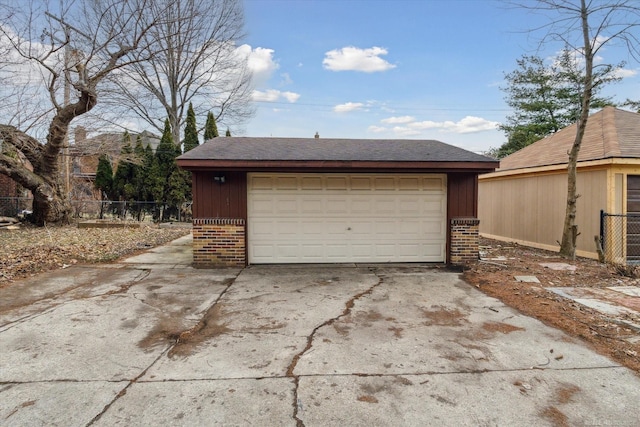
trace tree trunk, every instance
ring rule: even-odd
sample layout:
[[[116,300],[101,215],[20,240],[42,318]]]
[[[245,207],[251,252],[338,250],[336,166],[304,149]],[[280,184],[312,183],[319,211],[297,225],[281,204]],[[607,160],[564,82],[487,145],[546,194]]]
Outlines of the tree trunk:
[[[576,180],[577,182],[577,157],[579,150],[579,145],[574,144],[570,154],[568,169],[568,184],[566,209],[561,246],[560,247],[560,254],[570,259],[575,259],[576,243],[578,232],[575,222],[576,217],[577,191]]]
[[[577,181],[577,166],[578,156],[588,120],[593,89],[593,68],[594,54],[588,24],[588,12],[585,0],[581,0],[581,20],[584,49],[585,67],[585,78],[580,116],[577,122],[577,129],[575,139],[569,154],[568,165],[568,178],[567,201],[562,240],[560,248],[560,254],[570,259],[575,259],[576,243],[578,234],[578,229],[575,223],[576,217],[576,205],[578,197],[576,181]]]
[[[34,197],[33,204],[33,212],[32,221],[38,225],[45,225],[48,223],[62,223],[69,224],[72,213],[72,207],[70,202],[64,194],[64,191],[60,185],[56,184],[52,185],[42,184],[34,191],[32,191]]]

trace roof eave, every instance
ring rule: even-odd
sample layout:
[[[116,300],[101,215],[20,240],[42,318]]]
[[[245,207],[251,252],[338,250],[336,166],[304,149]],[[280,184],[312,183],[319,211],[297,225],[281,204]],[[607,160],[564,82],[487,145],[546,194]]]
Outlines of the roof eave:
[[[268,171],[307,170],[317,172],[328,170],[370,170],[381,169],[402,171],[407,170],[415,171],[422,170],[446,172],[464,170],[470,172],[479,172],[484,173],[493,171],[499,167],[499,161],[480,162],[476,161],[467,162],[463,161],[361,161],[307,160],[284,161],[278,160],[214,160],[192,159],[178,159],[177,164],[184,169],[193,171],[216,170],[245,171]]]

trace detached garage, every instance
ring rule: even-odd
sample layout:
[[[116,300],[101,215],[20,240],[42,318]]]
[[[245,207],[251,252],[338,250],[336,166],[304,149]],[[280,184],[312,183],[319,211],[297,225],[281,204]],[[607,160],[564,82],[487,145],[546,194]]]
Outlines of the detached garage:
[[[193,207],[194,263],[202,265],[234,265],[284,263],[320,263],[461,262],[477,258],[477,192],[478,174],[493,171],[499,165],[496,161],[437,141],[268,138],[227,137],[214,139],[179,157],[178,164],[193,173]]]

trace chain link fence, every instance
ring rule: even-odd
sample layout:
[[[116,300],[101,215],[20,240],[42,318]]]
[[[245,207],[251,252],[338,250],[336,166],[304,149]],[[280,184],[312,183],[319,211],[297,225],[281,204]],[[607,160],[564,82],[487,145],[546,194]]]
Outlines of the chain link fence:
[[[191,202],[183,203],[179,208],[160,203],[137,201],[105,201],[86,199],[71,200],[73,212],[73,217],[79,219],[109,219],[162,222],[171,221],[187,222],[192,220]],[[0,201],[0,216],[23,217],[32,212],[32,198],[2,197]]]
[[[14,197],[0,197],[0,216],[17,217],[22,217],[26,213],[30,213],[32,209],[32,198]]]
[[[600,225],[601,233],[600,237],[603,251],[606,262],[618,265],[633,266],[640,265],[640,214],[609,214],[601,211],[601,218]]]

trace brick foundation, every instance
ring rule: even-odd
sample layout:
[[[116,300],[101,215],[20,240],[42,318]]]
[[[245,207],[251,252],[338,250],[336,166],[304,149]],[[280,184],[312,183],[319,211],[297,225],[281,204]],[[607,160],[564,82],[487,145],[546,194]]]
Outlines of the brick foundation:
[[[477,260],[479,255],[479,220],[475,218],[455,218],[451,220],[450,251],[450,262],[453,264],[464,264],[464,263]]]
[[[244,267],[246,263],[245,219],[221,218],[199,218],[193,220],[193,258],[195,267],[208,267],[225,266]]]

